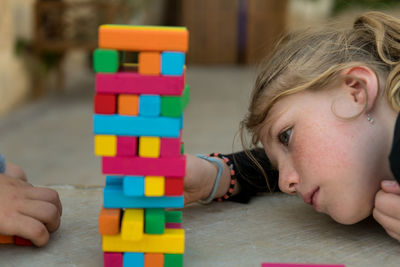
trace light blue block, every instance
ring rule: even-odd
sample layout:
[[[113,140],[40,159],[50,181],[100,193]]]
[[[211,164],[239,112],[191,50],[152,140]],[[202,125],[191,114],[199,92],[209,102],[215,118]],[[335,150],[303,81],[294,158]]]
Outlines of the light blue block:
[[[179,136],[182,123],[182,118],[158,117],[151,118],[149,117],[134,116],[112,115],[94,114],[93,119],[93,124],[94,134],[137,136],[143,136],[166,137],[178,138]]]
[[[105,184],[108,185],[122,185],[124,176],[116,176],[110,175],[112,176],[106,176]]]
[[[143,176],[125,176],[123,179],[123,191],[124,195],[129,196],[144,196],[145,181],[145,177]]]
[[[126,252],[124,253],[123,254],[123,267],[143,267],[144,265],[144,253],[132,252]]]
[[[185,61],[185,53],[181,52],[164,52],[162,53],[161,54],[161,74],[164,75],[182,75],[183,73]]]
[[[143,196],[141,197],[125,196],[123,191],[122,184],[120,185],[115,184],[109,185],[106,184],[103,191],[103,204],[105,208],[183,208],[184,204],[184,196],[172,197],[168,196],[156,197],[149,197]]]
[[[139,96],[139,114],[140,116],[151,117],[155,117],[160,116],[161,112],[161,96],[159,95],[149,95],[143,94]]]

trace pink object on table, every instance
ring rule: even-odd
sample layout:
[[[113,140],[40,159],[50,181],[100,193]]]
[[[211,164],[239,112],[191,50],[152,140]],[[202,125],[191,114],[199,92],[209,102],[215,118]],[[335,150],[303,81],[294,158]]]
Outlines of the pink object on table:
[[[96,74],[96,92],[99,93],[128,94],[146,94],[169,95],[174,95],[179,96],[182,94],[185,84],[185,79],[184,75],[179,76],[147,75],[143,75],[133,72],[119,72],[115,74],[104,74],[100,73]]]
[[[181,153],[181,139],[180,137],[178,138],[161,138],[160,155],[160,157],[179,157]]]
[[[181,229],[182,227],[182,223],[165,223],[165,228],[172,229]]]
[[[137,137],[125,136],[117,136],[117,156],[136,156],[137,154]]]
[[[337,265],[327,264],[306,264],[288,263],[262,263],[261,267],[345,267],[345,265],[340,265],[342,264]]]
[[[102,157],[102,170],[103,174],[129,175],[144,176],[160,176],[185,177],[186,159],[185,155],[174,158],[155,158],[133,157]]]
[[[104,267],[123,267],[123,255],[122,253],[104,252]]]

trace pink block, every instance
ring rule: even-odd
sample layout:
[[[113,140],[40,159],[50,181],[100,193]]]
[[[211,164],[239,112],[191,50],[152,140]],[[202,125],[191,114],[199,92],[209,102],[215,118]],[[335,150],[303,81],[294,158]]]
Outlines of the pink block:
[[[180,155],[181,143],[181,139],[180,137],[178,138],[161,138],[160,155],[160,157],[179,157]]]
[[[117,156],[136,156],[137,154],[137,139],[136,137],[126,136],[118,136],[117,139]]]
[[[179,76],[143,75],[133,72],[119,72],[115,74],[108,74],[100,73],[96,74],[96,91],[99,93],[128,94],[146,94],[169,95],[181,95],[183,91],[185,78],[184,75]]]
[[[165,223],[165,228],[172,229],[182,229],[182,224],[180,223]]]
[[[123,267],[123,255],[124,254],[120,253],[104,252],[104,259],[103,257],[104,263],[104,267]]]
[[[335,265],[313,264],[304,264],[286,263],[262,263],[261,267],[345,267],[345,265]]]
[[[154,176],[170,176],[183,177],[185,176],[186,158],[185,156],[180,156],[176,158],[154,158],[132,157],[102,157],[102,170],[103,174],[129,175]]]

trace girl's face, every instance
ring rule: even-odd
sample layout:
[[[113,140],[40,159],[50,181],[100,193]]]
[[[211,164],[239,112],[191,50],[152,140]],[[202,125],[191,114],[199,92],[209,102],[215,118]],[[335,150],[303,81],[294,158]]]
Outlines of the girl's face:
[[[260,134],[261,140],[267,155],[279,171],[279,187],[283,192],[291,194],[298,194],[306,203],[310,204],[318,211],[328,214],[339,223],[348,224],[356,223],[370,215],[373,207],[375,194],[379,189],[380,183],[390,172],[388,160],[388,151],[387,140],[382,144],[381,128],[376,119],[372,125],[367,119],[367,115],[363,114],[353,120],[345,120],[341,117],[348,118],[360,112],[360,105],[350,97],[340,95],[342,91],[335,89],[330,91],[318,92],[303,92],[285,97],[275,104],[268,116],[277,116],[276,120],[269,124],[265,124]],[[331,111],[334,102],[336,112]]]

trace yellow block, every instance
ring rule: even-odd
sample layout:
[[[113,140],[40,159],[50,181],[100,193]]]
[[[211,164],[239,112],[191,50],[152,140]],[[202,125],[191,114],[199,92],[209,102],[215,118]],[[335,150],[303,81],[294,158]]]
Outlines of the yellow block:
[[[162,176],[145,176],[145,196],[153,197],[162,196],[165,194],[165,178]]]
[[[102,235],[102,247],[104,252],[122,252],[120,251],[129,252],[158,253],[184,254],[184,229],[165,229],[164,234],[143,234],[143,238],[137,241],[124,240],[119,233],[119,235]]]
[[[158,158],[160,155],[160,149],[161,141],[160,137],[148,137],[142,136],[144,137],[139,137],[139,156],[142,157]]]
[[[143,237],[144,227],[144,210],[142,209],[125,209],[122,220],[121,227],[121,235],[122,239],[135,241],[139,240]]]
[[[114,135],[95,135],[94,143],[95,147],[95,152],[94,150],[95,155],[100,156],[116,156],[117,148],[117,137]]]

